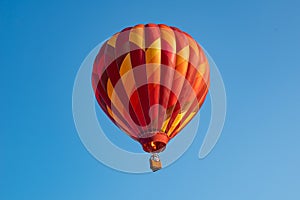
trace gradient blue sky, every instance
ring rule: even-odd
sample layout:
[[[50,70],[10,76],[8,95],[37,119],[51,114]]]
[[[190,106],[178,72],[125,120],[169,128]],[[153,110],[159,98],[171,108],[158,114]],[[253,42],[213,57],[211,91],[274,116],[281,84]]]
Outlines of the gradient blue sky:
[[[0,75],[1,95],[0,183],[0,200],[37,200],[70,199],[74,200],[115,199],[204,199],[265,200],[300,199],[300,95],[299,91],[300,25],[300,2],[296,0],[210,1],[132,1],[128,3],[123,1],[20,1],[0,0]],[[162,23],[179,27],[189,33],[206,48],[217,64],[222,74],[227,92],[228,108],[226,123],[221,137],[217,145],[210,155],[203,160],[198,160],[198,152],[205,131],[201,130],[191,147],[176,163],[165,169],[154,174],[136,175],[117,172],[101,164],[88,153],[82,144],[75,129],[72,114],[72,88],[76,73],[85,56],[100,42],[126,26],[149,22]],[[209,118],[209,100],[204,106],[202,118],[205,124]]]

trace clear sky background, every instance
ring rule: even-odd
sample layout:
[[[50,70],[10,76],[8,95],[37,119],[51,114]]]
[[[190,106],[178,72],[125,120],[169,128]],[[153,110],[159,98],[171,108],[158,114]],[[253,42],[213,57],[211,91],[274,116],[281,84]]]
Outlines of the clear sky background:
[[[160,199],[247,200],[285,199],[300,200],[300,93],[299,89],[300,61],[300,2],[296,0],[207,1],[103,1],[22,1],[0,0],[0,85],[1,89],[0,110],[1,121],[0,132],[0,200],[53,200],[62,199],[81,200],[128,199]],[[226,123],[220,140],[210,155],[203,160],[198,160],[198,153],[209,116],[209,101],[205,102],[201,116],[204,124],[192,146],[181,158],[172,165],[154,174],[135,175],[123,173],[110,169],[93,158],[81,143],[75,128],[72,115],[72,91],[74,79],[81,63],[88,53],[100,42],[127,26],[148,22],[161,23],[176,26],[189,33],[202,44],[214,59],[223,77],[226,89],[228,105]],[[128,142],[129,148],[140,148],[138,144],[120,137],[120,141]]]

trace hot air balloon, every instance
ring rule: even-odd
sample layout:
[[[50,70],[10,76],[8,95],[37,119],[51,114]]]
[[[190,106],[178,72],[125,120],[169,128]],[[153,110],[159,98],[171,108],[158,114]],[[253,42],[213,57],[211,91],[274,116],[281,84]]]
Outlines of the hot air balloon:
[[[161,24],[140,24],[133,27],[128,27],[117,33],[104,42],[97,55],[94,62],[92,76],[92,85],[98,104],[113,123],[129,136],[140,143],[144,151],[152,154],[150,158],[150,167],[154,172],[162,167],[158,154],[164,150],[169,141],[177,135],[197,113],[201,107],[206,97],[209,87],[209,64],[204,52],[199,44],[188,34],[177,28]]]

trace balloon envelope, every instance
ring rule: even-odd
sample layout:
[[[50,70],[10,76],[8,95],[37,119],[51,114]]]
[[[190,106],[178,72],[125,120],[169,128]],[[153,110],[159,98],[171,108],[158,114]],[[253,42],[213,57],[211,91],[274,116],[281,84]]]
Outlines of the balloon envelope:
[[[101,108],[111,120],[115,124],[132,138],[141,143],[143,148],[147,152],[158,152],[163,150],[170,139],[176,136],[195,115],[203,103],[207,94],[209,86],[209,64],[204,52],[200,46],[191,36],[177,28],[161,24],[148,24],[129,27],[114,35],[103,44],[94,62],[92,77],[92,83],[96,98]]]

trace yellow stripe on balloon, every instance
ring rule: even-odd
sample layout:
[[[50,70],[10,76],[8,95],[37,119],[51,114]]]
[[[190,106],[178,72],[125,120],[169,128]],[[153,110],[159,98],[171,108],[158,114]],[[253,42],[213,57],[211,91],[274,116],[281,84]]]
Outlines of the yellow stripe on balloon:
[[[172,53],[176,53],[176,41],[175,37],[174,32],[172,29],[168,28],[169,29],[165,28],[162,28],[160,29],[161,33],[161,39],[167,41],[167,43],[172,47],[172,51],[171,49],[168,49],[169,51],[171,50]]]
[[[156,64],[154,63],[152,64],[147,64],[146,67],[147,78],[148,82],[150,81],[152,83],[159,83],[160,81],[160,71],[161,67],[160,64]]]
[[[134,28],[130,31],[129,40],[129,41],[137,45],[139,48],[144,49],[145,49],[145,44],[144,29],[142,28]]]
[[[136,87],[136,85],[134,75],[132,70],[129,71],[125,74],[122,76],[121,77],[122,83],[127,87],[124,87],[126,93],[128,98],[130,98],[130,97],[135,89]]]
[[[146,48],[151,49],[152,48],[157,49],[161,49],[161,38],[156,39],[153,43],[152,41],[151,45],[150,45]]]
[[[191,38],[187,36],[189,42],[189,46],[193,49],[197,56],[199,56],[199,49],[196,42],[194,42],[196,41]]]
[[[168,117],[163,123],[163,125],[161,129],[162,132],[165,132],[168,124],[170,120],[170,117]]]
[[[111,79],[108,79],[107,84],[107,93],[109,98],[111,99],[112,94],[113,90],[113,86],[110,80]]]
[[[180,132],[191,119],[195,116],[196,112],[194,112],[190,113],[190,114],[184,121],[183,123],[182,121],[182,123],[176,131],[176,133]],[[174,135],[170,135],[170,138],[172,136],[173,138]]]
[[[127,72],[132,69],[131,61],[130,57],[130,53],[128,53],[124,59],[120,67],[120,72],[119,72],[121,77]]]
[[[161,50],[156,48],[150,48],[152,49],[147,49],[146,52],[146,61],[147,65],[149,63],[156,63],[160,64],[161,62]]]
[[[197,68],[198,74],[199,72],[202,77],[203,77],[203,76],[206,71],[208,67],[207,64],[208,66],[208,61],[205,62],[200,64]]]
[[[186,113],[187,112],[182,112],[184,113],[180,113],[177,115],[170,128],[168,131],[167,135],[170,136],[170,135],[181,121],[183,117]]]
[[[190,50],[189,46],[187,46],[183,48],[178,52],[177,53],[177,59],[178,57],[181,58],[183,60],[188,61],[189,59]]]
[[[108,40],[107,44],[115,48],[117,38],[119,34],[120,33],[118,33],[114,35]]]
[[[111,103],[115,106],[117,110],[122,111],[120,110],[124,110],[124,106],[122,102],[118,96],[116,92],[113,92],[114,90],[113,86],[110,80],[111,79],[108,79],[107,86],[107,94],[110,99]]]

